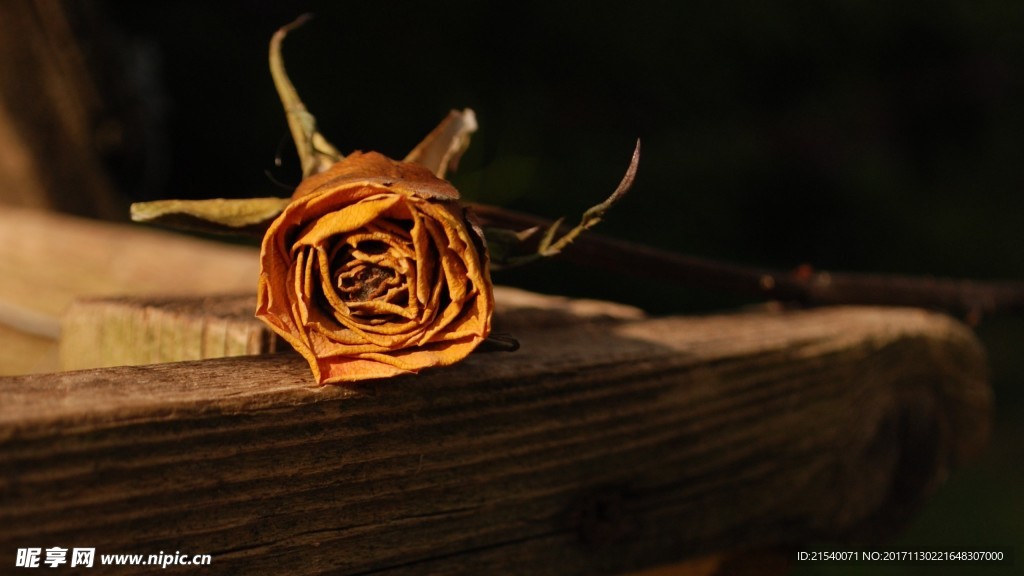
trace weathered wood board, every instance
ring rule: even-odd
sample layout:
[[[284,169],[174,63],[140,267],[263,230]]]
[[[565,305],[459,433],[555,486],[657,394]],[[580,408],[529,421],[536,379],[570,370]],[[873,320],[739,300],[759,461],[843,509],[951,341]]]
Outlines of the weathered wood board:
[[[232,573],[441,574],[481,573],[616,574],[720,551],[796,546],[812,540],[873,541],[899,527],[952,470],[983,447],[989,432],[991,403],[983,352],[970,330],[949,318],[910,309],[839,308],[794,312],[753,312],[714,316],[580,321],[541,306],[507,314],[504,322],[523,342],[517,353],[475,354],[459,366],[349,388],[313,386],[304,360],[291,353],[0,379],[0,548],[90,546],[107,553],[171,551],[212,554],[215,566]]]

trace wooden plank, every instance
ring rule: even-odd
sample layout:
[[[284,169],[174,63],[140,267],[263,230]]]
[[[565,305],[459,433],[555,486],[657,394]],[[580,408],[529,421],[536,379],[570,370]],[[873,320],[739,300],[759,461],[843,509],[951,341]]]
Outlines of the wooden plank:
[[[30,333],[23,332],[0,323],[0,376],[9,375],[53,371],[59,362],[57,341],[51,337]]]
[[[22,209],[6,208],[0,212],[0,260],[0,301],[57,319],[74,298],[85,296],[122,295],[204,295],[255,290],[259,264],[257,248],[208,241],[136,225],[120,225]]]
[[[312,386],[306,363],[293,353],[0,379],[0,542],[5,549],[28,546],[90,546],[103,553],[175,551],[212,554],[215,566],[234,573],[437,574],[477,573],[612,574],[685,559],[714,551],[785,546],[818,539],[875,539],[899,526],[951,471],[983,447],[989,432],[991,402],[982,349],[968,328],[946,317],[908,309],[837,308],[812,311],[563,323],[517,332],[523,347],[514,354],[477,354],[455,367],[349,388]]]
[[[74,302],[63,317],[59,350],[61,370],[67,370],[145,364],[272,353],[278,346],[276,336],[255,318],[256,296],[235,295],[183,298],[140,298],[86,299]]]
[[[60,367],[65,370],[131,365],[272,353],[284,344],[254,316],[256,296],[250,292],[241,294],[173,297],[93,298],[76,301],[63,316],[60,346]],[[542,295],[497,285],[494,289],[496,302],[495,327],[497,331],[532,329],[558,324],[616,319],[625,320],[643,318],[643,312],[634,307],[609,302]]]
[[[119,225],[30,210],[7,207],[0,212],[0,312],[3,340],[0,349],[0,375],[9,375],[30,371],[57,370],[57,342],[61,315],[76,298],[87,297],[136,295],[159,296],[189,295],[198,296],[228,292],[254,291],[258,274],[258,251],[255,247],[230,245],[134,225]]]

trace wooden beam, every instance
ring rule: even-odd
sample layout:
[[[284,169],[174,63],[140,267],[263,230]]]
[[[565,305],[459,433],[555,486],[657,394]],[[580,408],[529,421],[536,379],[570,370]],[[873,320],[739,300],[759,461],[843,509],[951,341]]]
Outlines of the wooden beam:
[[[63,316],[59,349],[61,370],[67,370],[145,364],[271,353],[278,348],[278,338],[255,317],[256,296],[244,294],[185,298],[166,297],[162,298],[140,297],[83,299],[74,302]]]
[[[198,296],[255,290],[259,261],[257,248],[219,243],[136,225],[120,225],[25,209],[5,207],[0,214],[0,308],[0,376],[57,370],[57,344],[61,317],[75,299],[117,296]]]
[[[245,293],[202,296],[87,298],[75,301],[63,315],[60,345],[60,367],[68,370],[191,360],[271,353],[284,345],[266,326],[255,318],[256,298],[253,291]],[[542,295],[509,287],[497,286],[494,290],[496,302],[496,326],[497,331],[536,330],[544,326],[600,320],[627,320],[643,318],[643,312],[634,307],[610,302]]]
[[[991,401],[982,349],[968,328],[946,317],[909,309],[838,308],[809,311],[581,322],[521,323],[519,353],[477,354],[457,366],[350,388],[312,386],[306,362],[292,353],[0,379],[0,548],[88,546],[100,553],[209,553],[220,570],[238,573],[435,574],[475,573],[612,574],[668,563],[715,551],[794,546],[814,540],[872,541],[898,528],[949,472],[981,449],[990,431]]]

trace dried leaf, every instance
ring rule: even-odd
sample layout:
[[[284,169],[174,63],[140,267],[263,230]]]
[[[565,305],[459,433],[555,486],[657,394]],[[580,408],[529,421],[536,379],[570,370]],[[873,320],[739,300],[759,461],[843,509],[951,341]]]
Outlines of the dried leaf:
[[[534,236],[537,229],[533,227],[523,231],[519,236],[497,233],[499,241],[491,260],[496,268],[507,268],[525,264],[558,254],[582,233],[600,222],[606,212],[628,192],[635,180],[640,154],[640,142],[638,139],[630,163],[625,174],[617,187],[607,199],[585,211],[579,224],[559,235],[565,218],[560,218],[546,229],[532,253],[515,256],[513,239],[518,239],[522,245]],[[488,228],[488,238],[496,233]]]
[[[420,143],[406,156],[405,161],[419,164],[429,169],[439,178],[444,178],[447,170],[456,171],[459,159],[470,144],[470,135],[477,130],[477,124],[474,112],[468,108],[461,111],[452,110],[444,120]]]
[[[487,250],[492,263],[497,263],[499,267],[505,266],[509,262],[514,261],[521,252],[521,247],[540,231],[541,227],[533,227],[518,231],[507,228],[488,227],[483,229],[483,235],[486,240]]]
[[[267,197],[263,198],[233,199],[183,200],[167,200],[131,204],[131,217],[133,221],[156,224],[183,229],[212,233],[262,236],[272,221],[283,211],[290,201],[286,198]]]
[[[315,118],[306,108],[297,93],[286,72],[281,54],[281,45],[288,32],[304,24],[312,17],[307,14],[300,17],[290,24],[279,29],[272,37],[269,58],[272,77],[282,103],[301,163],[304,177],[324,171],[344,157],[318,131]]]

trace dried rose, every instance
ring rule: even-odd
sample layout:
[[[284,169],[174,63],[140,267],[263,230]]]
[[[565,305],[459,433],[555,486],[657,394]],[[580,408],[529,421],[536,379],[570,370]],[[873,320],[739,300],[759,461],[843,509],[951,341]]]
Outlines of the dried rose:
[[[318,383],[347,382],[413,372],[428,367],[450,365],[464,358],[488,336],[494,302],[482,234],[472,226],[454,188],[418,163],[398,162],[374,153],[354,153],[324,172],[307,177],[297,189],[290,204],[271,225],[262,243],[257,315],[307,359]]]
[[[279,49],[286,34],[306,20],[304,16],[275,33],[270,48],[270,67],[301,162],[304,178],[291,198],[214,199],[193,201],[171,200],[132,204],[132,219],[209,232],[263,235],[256,315],[307,359],[318,383],[348,382],[414,372],[427,367],[449,365],[462,360],[489,336],[494,301],[488,267],[491,259],[481,231],[444,175],[456,165],[477,126],[472,110],[453,111],[401,162],[374,152],[343,156],[317,131],[315,118],[306,110],[286,74]],[[629,189],[635,175],[640,143],[620,186],[603,202],[585,211],[579,224],[564,231],[560,219],[542,232],[541,226],[517,231],[497,229],[489,231],[499,265],[516,265],[557,254],[585,230],[598,223],[605,212]],[[496,349],[515,349],[514,341],[505,337],[489,338]],[[533,253],[517,253],[516,248],[533,243]]]

